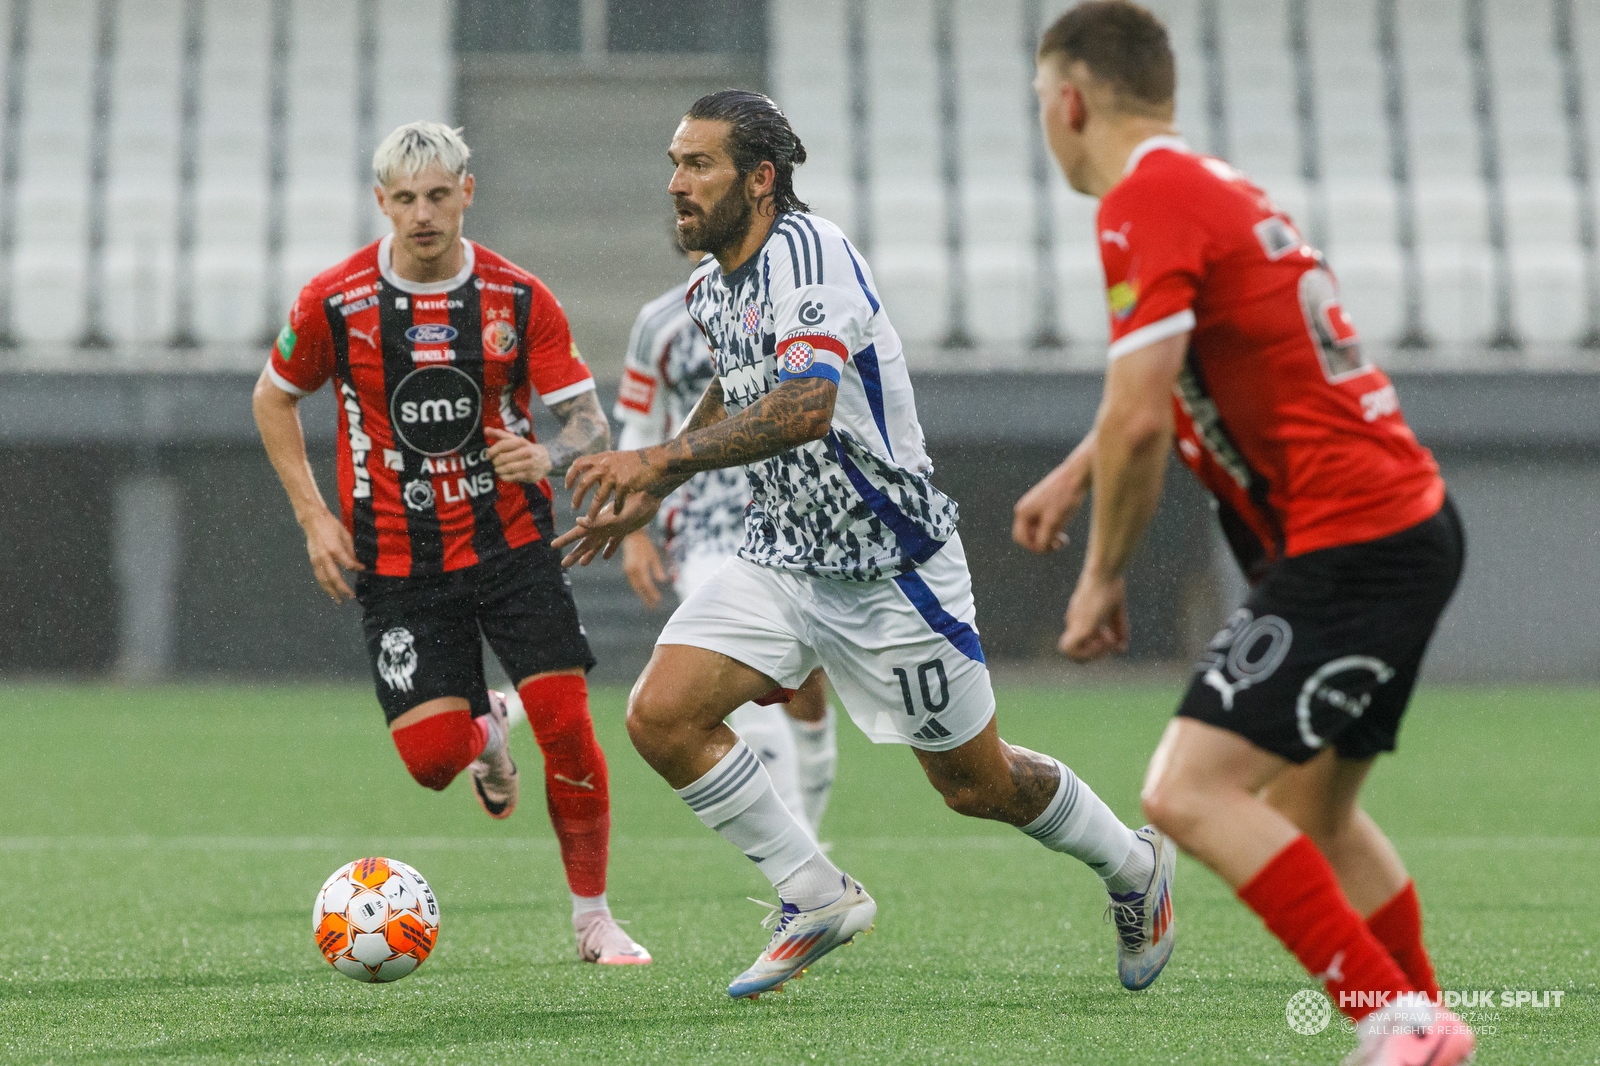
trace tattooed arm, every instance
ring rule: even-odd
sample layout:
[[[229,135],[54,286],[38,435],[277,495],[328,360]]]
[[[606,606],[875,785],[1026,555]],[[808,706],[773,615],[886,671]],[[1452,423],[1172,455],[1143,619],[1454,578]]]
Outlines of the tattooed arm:
[[[700,471],[750,464],[824,437],[830,429],[837,386],[825,378],[806,378],[787,381],[762,398],[756,405],[731,418],[726,415],[719,382],[714,381],[679,435],[659,447],[641,450],[640,461],[649,472],[643,480],[616,486],[616,509],[620,510],[628,491],[643,491],[659,499]],[[604,500],[597,492],[594,508],[600,507]]]
[[[597,392],[590,390],[553,405],[550,410],[564,426],[558,436],[546,446],[550,462],[550,474],[564,475],[577,458],[605,450],[611,444],[610,425],[598,401]]]
[[[492,427],[486,427],[486,435],[493,442],[487,453],[494,464],[496,475],[502,480],[535,483],[549,474],[564,474],[576,458],[603,450],[610,444],[610,429],[595,392],[589,390],[552,405],[550,410],[562,423],[562,429],[556,438],[547,444],[532,442],[523,437]]]
[[[574,491],[574,510],[581,509],[591,488],[596,492],[589,509],[590,521],[598,519],[601,508],[611,501],[614,513],[620,513],[629,495],[641,491],[659,500],[700,471],[746,465],[781,453],[825,436],[830,428],[837,386],[826,378],[802,378],[782,383],[750,408],[726,418],[719,384],[713,384],[682,433],[664,444],[630,453],[606,453],[574,464],[566,479]]]
[[[824,437],[829,433],[838,386],[824,378],[799,378],[784,382],[751,407],[731,417],[727,415],[720,386],[715,379],[678,436],[663,444],[633,452],[608,452],[577,460],[567,474],[567,486],[574,489],[573,509],[581,509],[591,489],[595,493],[586,516],[579,519],[578,526],[553,542],[557,548],[582,540],[564,561],[586,564],[599,552],[609,559],[623,536],[648,522],[666,495],[699,471],[747,465]],[[608,501],[611,514],[601,514]]]

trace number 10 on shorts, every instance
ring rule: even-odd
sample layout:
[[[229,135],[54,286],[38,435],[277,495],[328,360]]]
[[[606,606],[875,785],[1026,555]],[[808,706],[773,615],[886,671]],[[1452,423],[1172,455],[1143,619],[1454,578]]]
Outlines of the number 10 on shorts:
[[[949,702],[949,686],[943,661],[936,659],[921,664],[915,668],[922,706],[928,713],[937,713],[945,709]],[[915,703],[910,675],[906,669],[896,667],[892,669],[898,681],[906,713],[915,717],[919,712]]]

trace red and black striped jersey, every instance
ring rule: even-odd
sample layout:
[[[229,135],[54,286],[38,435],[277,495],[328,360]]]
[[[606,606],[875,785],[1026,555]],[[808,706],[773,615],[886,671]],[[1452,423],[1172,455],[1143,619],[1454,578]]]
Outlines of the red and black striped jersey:
[[[268,375],[278,387],[295,396],[310,394],[332,378],[339,393],[338,483],[343,520],[352,533],[357,559],[371,572],[389,576],[419,576],[466,567],[552,534],[551,488],[547,480],[531,485],[499,481],[487,456],[486,425],[533,437],[528,405],[534,392],[549,406],[596,387],[578,351],[559,303],[537,278],[482,246],[463,240],[465,262],[460,274],[443,282],[419,284],[401,278],[392,270],[388,235],[313,279],[301,292],[269,358]]]

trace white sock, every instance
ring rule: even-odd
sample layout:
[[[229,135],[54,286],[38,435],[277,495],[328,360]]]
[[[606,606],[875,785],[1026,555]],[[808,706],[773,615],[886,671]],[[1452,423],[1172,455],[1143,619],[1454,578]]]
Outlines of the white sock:
[[[606,893],[593,897],[585,897],[572,893],[572,913],[574,925],[578,924],[582,918],[595,913],[610,914]]]
[[[791,903],[801,910],[808,910],[827,905],[840,898],[844,891],[843,875],[819,849],[815,854],[786,878],[775,884],[780,900]]]
[[[1135,835],[1135,844],[1124,861],[1113,873],[1102,876],[1108,891],[1120,895],[1144,891],[1149,885],[1155,870],[1155,849],[1150,842]]]
[[[812,723],[790,718],[789,723],[797,751],[798,778],[805,818],[815,834],[819,833],[821,821],[828,805],[837,765],[836,714],[830,703],[821,722]]]
[[[1138,839],[1133,831],[1120,822],[1100,798],[1065,765],[1057,761],[1060,780],[1057,792],[1040,816],[1020,830],[1052,850],[1064,852],[1080,859],[1104,879],[1123,875],[1124,868],[1132,861]],[[1145,883],[1153,867],[1153,863],[1146,868]]]
[[[766,770],[746,743],[741,740],[707,773],[683,789],[675,790],[708,827],[716,831],[750,858],[775,887],[781,899],[805,910],[831,903],[842,891],[839,871],[823,856],[806,830],[780,800]],[[832,895],[823,890],[824,881],[832,885]]]
[[[780,706],[763,707],[750,703],[737,708],[725,721],[759,758],[772,780],[774,789],[785,806],[800,819],[809,832],[812,828],[805,818],[798,756],[794,737],[787,724],[788,716]]]

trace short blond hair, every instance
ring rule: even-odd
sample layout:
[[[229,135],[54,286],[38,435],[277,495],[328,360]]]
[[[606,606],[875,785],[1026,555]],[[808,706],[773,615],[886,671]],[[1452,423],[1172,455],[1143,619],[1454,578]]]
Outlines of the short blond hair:
[[[386,137],[375,151],[372,162],[374,176],[378,183],[386,187],[399,176],[413,177],[435,163],[460,178],[466,174],[471,151],[461,136],[461,128],[452,128],[442,123],[430,121],[416,121],[399,126]]]

